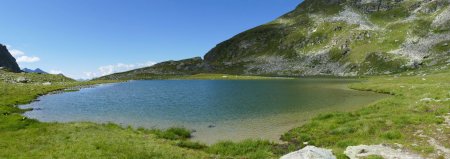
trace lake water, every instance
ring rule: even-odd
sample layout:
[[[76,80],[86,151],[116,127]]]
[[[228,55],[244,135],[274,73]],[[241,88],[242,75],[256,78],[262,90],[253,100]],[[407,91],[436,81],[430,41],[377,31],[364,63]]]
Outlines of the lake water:
[[[110,122],[137,127],[155,128],[182,127],[196,130],[193,139],[209,144],[222,140],[231,140],[236,141],[248,138],[278,140],[281,134],[303,123],[312,116],[322,112],[337,111],[346,111],[353,110],[387,96],[385,95],[347,89],[347,85],[356,80],[320,79],[300,79],[296,80],[222,80],[168,80],[134,81],[123,83],[101,85],[97,87],[83,89],[77,92],[72,92],[39,97],[40,101],[21,106],[23,108],[40,108],[37,110],[26,112],[26,116],[46,122],[55,122],[90,121],[99,123]]]

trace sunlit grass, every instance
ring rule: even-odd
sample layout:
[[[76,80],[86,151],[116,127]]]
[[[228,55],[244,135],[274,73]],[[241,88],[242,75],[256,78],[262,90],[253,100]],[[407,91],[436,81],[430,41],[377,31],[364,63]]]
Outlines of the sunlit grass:
[[[373,91],[381,93],[392,94],[393,97],[382,100],[354,112],[346,113],[331,113],[319,115],[306,124],[290,131],[282,136],[283,140],[287,141],[291,144],[301,146],[303,142],[318,146],[331,148],[338,154],[342,153],[347,146],[363,144],[390,144],[399,143],[404,145],[408,148],[415,151],[426,155],[435,151],[423,138],[413,135],[418,130],[428,130],[425,135],[436,136],[430,132],[434,131],[443,124],[444,120],[442,116],[450,112],[450,80],[450,71],[448,69],[436,73],[427,75],[420,74],[408,76],[404,74],[400,75],[373,77],[368,78],[368,82],[352,84],[351,88],[364,91]],[[450,142],[450,136],[441,136],[445,140],[440,142],[448,147]],[[443,127],[444,133],[449,133],[450,129]],[[422,100],[428,98],[433,100],[431,101]]]
[[[450,84],[449,80],[450,72],[448,68],[438,71],[428,69],[387,76],[373,77],[366,77],[367,82],[351,84],[351,88],[364,91],[371,91],[394,95],[388,98],[374,103],[354,112],[344,112],[326,113],[315,117],[305,124],[293,129],[281,137],[288,144],[276,144],[268,141],[250,140],[235,143],[226,141],[209,146],[189,140],[192,131],[182,128],[173,128],[162,130],[126,128],[115,124],[71,123],[44,123],[21,116],[24,110],[18,109],[16,105],[30,102],[40,95],[76,86],[97,84],[103,82],[56,82],[46,87],[39,82],[24,84],[16,84],[1,82],[0,89],[2,94],[0,102],[0,158],[28,158],[32,157],[51,158],[167,158],[276,158],[291,151],[297,150],[305,146],[305,142],[311,145],[333,149],[335,153],[340,159],[346,147],[361,144],[389,144],[400,143],[412,151],[426,155],[437,151],[426,140],[413,135],[418,130],[424,130],[424,135],[437,136],[432,133],[445,121],[441,116],[450,113]],[[190,77],[190,79],[213,79],[232,78],[233,76],[221,74],[198,74]],[[441,136],[440,142],[449,148],[449,137]],[[237,76],[238,79],[265,79],[268,77]],[[443,128],[443,134],[449,134],[450,130]],[[430,101],[425,101],[421,99],[433,99]]]

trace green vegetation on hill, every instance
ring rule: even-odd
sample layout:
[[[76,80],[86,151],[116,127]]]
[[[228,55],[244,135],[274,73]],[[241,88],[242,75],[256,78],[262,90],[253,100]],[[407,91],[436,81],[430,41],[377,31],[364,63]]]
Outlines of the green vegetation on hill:
[[[106,76],[99,79],[163,79],[176,75],[190,75],[202,73],[274,76],[303,76],[324,75],[343,76],[376,75],[392,74],[424,67],[448,63],[450,59],[449,51],[442,45],[450,40],[449,26],[450,22],[450,3],[446,0],[423,1],[417,0],[389,0],[371,1],[349,0],[305,0],[294,10],[268,23],[243,32],[219,44],[206,53],[203,60],[200,57],[178,61],[170,61],[161,63],[154,66]],[[436,46],[434,49],[428,46]]]
[[[178,61],[169,61],[156,64],[150,67],[133,70],[125,72],[109,75],[95,79],[96,80],[126,80],[159,79],[167,79],[176,78],[182,76],[186,76],[201,73],[208,72],[208,71],[203,62],[203,60],[199,57],[192,58]]]
[[[108,80],[112,78],[117,78],[123,80],[254,80],[275,79],[288,79],[290,78],[280,77],[276,77],[254,76],[237,75],[221,74],[203,73],[188,75],[170,75],[152,74],[148,74],[144,73],[137,76],[133,76],[133,78],[120,78],[116,77],[117,75],[118,74],[99,78],[94,80]]]
[[[424,58],[438,59],[443,58],[449,59],[447,52],[439,50],[430,54],[424,53],[406,52],[396,53],[398,49],[411,46],[405,45],[411,41],[417,41],[421,38],[432,37],[438,34],[448,36],[426,41],[435,44],[450,39],[450,33],[442,29],[436,21],[442,20],[445,25],[448,18],[442,18],[448,9],[449,2],[444,0],[428,1],[406,0],[361,1],[349,0],[340,1],[332,0],[306,0],[293,11],[269,23],[244,32],[224,42],[219,44],[205,55],[205,61],[210,64],[218,71],[227,72],[229,66],[223,63],[232,63],[241,66],[241,73],[247,74],[250,69],[255,74],[302,75],[316,75],[320,74],[339,75],[370,75],[401,72],[418,67],[411,62],[421,63]],[[373,63],[372,54],[380,55],[383,60]],[[425,45],[420,48],[424,52],[429,52]],[[443,64],[441,62],[433,62],[429,65]],[[437,57],[434,55],[446,55]]]

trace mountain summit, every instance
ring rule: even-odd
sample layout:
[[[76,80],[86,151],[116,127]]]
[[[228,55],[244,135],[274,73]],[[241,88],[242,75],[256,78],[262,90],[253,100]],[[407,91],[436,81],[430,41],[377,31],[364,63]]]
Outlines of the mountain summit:
[[[32,73],[44,74],[48,74],[48,73],[44,71],[39,68],[33,69],[35,70],[31,69],[26,68],[22,69],[23,72]]]
[[[312,0],[305,0],[294,10],[280,17],[273,21],[241,33],[217,45],[206,54],[203,61],[194,68],[190,67],[186,73],[208,72],[236,74],[259,75],[290,76],[320,75],[349,76],[387,74],[399,72],[417,68],[450,63],[450,53],[450,0]],[[153,74],[155,67],[150,67],[119,74],[123,77],[131,78],[137,74],[141,77]],[[172,62],[173,67],[171,73],[186,69],[183,62]],[[114,79],[115,75],[105,77]],[[167,74],[161,71],[157,74]],[[161,64],[156,66],[161,68]]]
[[[16,60],[11,54],[8,50],[7,47],[1,44],[0,45],[0,67],[6,68],[7,69],[13,72],[19,72],[21,71],[19,66],[16,61]]]

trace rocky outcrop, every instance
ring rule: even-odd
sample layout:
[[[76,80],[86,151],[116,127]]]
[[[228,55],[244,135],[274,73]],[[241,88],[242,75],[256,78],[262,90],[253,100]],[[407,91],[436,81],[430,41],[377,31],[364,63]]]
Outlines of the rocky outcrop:
[[[21,72],[21,71],[17,63],[15,58],[11,55],[6,46],[0,44],[0,67],[8,69],[9,71],[16,72]]]
[[[334,16],[329,18],[328,17],[329,21],[336,22],[343,21],[341,22],[346,22],[347,24],[358,25],[360,30],[376,30],[380,29],[379,27],[369,21],[365,16],[360,14],[356,11],[350,7],[347,7],[336,16]]]
[[[308,146],[298,151],[293,152],[288,154],[281,157],[281,159],[335,159],[337,158],[333,155],[332,150],[320,148],[313,146]]]
[[[413,61],[422,61],[425,57],[429,56],[431,52],[430,53],[431,48],[438,44],[439,43],[450,40],[450,34],[446,33],[444,34],[429,34],[428,36],[421,38],[409,38],[402,44],[401,48],[397,50],[394,50],[390,53],[399,54],[408,57]]]
[[[400,3],[404,1],[405,0],[351,0],[350,2],[352,5],[353,6],[359,9],[365,13],[369,13],[383,11],[389,10],[393,8]]]
[[[443,12],[438,15],[437,15],[432,24],[432,28],[433,27],[437,29],[445,30],[446,29],[450,29],[450,7],[447,7]]]
[[[344,153],[346,155],[351,159],[362,159],[366,158],[370,156],[379,156],[386,159],[400,159],[404,158],[411,159],[424,159],[420,155],[414,154],[404,150],[398,149],[394,149],[390,147],[383,145],[361,145],[357,146],[348,146]]]
[[[349,159],[364,159],[376,156],[377,157],[388,159],[425,159],[418,154],[413,153],[405,149],[402,149],[403,145],[397,144],[395,149],[389,146],[382,144],[378,145],[365,145],[351,146],[347,147],[344,153]],[[313,146],[308,146],[298,151],[292,152],[288,154],[281,157],[281,159],[336,159],[331,150],[317,147]]]

